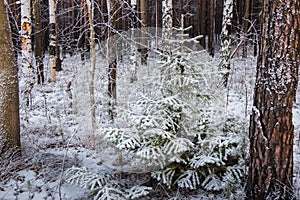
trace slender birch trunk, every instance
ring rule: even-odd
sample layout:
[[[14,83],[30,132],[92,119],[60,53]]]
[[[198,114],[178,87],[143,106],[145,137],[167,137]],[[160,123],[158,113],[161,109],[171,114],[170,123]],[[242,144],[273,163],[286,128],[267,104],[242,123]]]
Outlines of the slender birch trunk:
[[[49,46],[50,50],[50,74],[51,82],[55,82],[56,80],[56,41],[57,40],[56,35],[56,14],[55,16],[56,9],[56,5],[55,0],[49,0],[49,36],[50,42]]]
[[[222,57],[221,64],[221,68],[229,71],[225,73],[224,78],[224,86],[227,87],[229,74],[230,67],[230,63],[231,43],[231,31],[232,27],[233,7],[233,0],[225,0],[224,2],[223,15],[223,19],[221,37],[221,59]]]
[[[162,13],[163,11],[162,18],[162,23],[163,27],[162,28],[162,32],[164,43],[164,47],[163,51],[167,53],[167,54],[171,54],[171,49],[169,40],[171,39],[172,33],[172,28],[173,24],[172,20],[173,18],[173,14],[172,10],[173,8],[172,4],[172,0],[163,0],[162,3]]]
[[[31,92],[35,82],[35,74],[34,69],[32,63],[32,44],[31,35],[32,31],[31,16],[31,2],[28,0],[22,0],[21,3],[21,40],[22,64],[22,68],[25,75],[26,84],[24,92],[24,99],[26,102],[27,107],[29,104],[29,96]]]

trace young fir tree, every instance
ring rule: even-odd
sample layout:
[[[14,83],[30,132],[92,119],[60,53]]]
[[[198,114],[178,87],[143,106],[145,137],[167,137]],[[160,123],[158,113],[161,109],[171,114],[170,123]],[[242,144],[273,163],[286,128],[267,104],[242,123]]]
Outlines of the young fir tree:
[[[210,61],[205,62],[209,56],[203,51],[196,51],[184,45],[197,39],[186,39],[180,38],[180,40],[174,40],[170,46],[172,50],[171,54],[164,55],[160,62],[155,65],[147,75],[141,73],[138,79],[129,90],[132,94],[128,103],[118,103],[114,126],[100,129],[100,134],[116,147],[138,158],[138,163],[142,162],[158,170],[152,172],[153,177],[170,187],[174,185],[185,188],[195,189],[201,186],[208,190],[222,190],[238,179],[242,178],[244,174],[244,164],[243,152],[245,152],[244,140],[246,131],[236,128],[229,119],[224,126],[225,121],[224,90],[220,82],[223,75],[215,64]],[[139,72],[144,71],[140,68]]]

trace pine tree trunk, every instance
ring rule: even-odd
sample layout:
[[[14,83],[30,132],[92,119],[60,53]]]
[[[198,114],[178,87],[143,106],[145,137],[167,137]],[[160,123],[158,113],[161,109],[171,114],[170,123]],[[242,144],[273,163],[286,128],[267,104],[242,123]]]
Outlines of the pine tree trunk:
[[[72,42],[73,38],[72,40],[72,35],[71,33],[73,28],[72,23],[72,11],[73,13],[72,8],[72,2],[71,0],[67,0],[67,8],[66,8],[68,11],[66,15],[66,23],[65,21],[66,29],[65,42],[67,43],[63,44],[67,46],[65,47],[66,51],[63,57],[64,58],[66,58],[66,54],[69,53],[71,54],[71,46]]]
[[[159,10],[159,1],[157,0],[155,2],[155,48],[158,49],[158,38],[159,22],[162,20],[159,20],[159,12],[158,14]]]
[[[189,15],[191,14],[189,13],[193,13],[191,6],[192,8],[192,3],[193,2],[189,1],[185,3],[185,9],[183,10],[183,14],[185,15],[184,19],[185,23],[184,22],[184,27],[188,27],[193,26],[193,17]],[[194,31],[195,28],[194,27],[192,28],[185,32],[191,37],[194,37],[194,33],[195,29]],[[182,27],[182,24],[181,25]]]
[[[86,42],[86,34],[87,32],[86,25],[85,21],[86,22],[87,11],[86,0],[82,0],[81,2],[80,0],[80,7],[82,8],[80,14],[80,28],[79,26],[80,33],[79,31],[78,47],[80,52],[81,60],[83,65],[85,64],[85,60]]]
[[[207,22],[206,24],[207,20],[206,21],[207,17],[206,15],[207,5],[207,0],[198,0],[200,1],[199,4],[201,4],[201,10],[199,16],[200,14],[200,34],[204,36],[201,39],[200,43],[205,50],[207,46],[206,40],[207,34]]]
[[[59,18],[60,20],[61,33],[57,35],[61,35],[62,36],[58,38],[59,44],[61,44],[61,54],[63,58],[65,57],[67,49],[67,41],[66,36],[68,33],[68,23],[67,25],[68,14],[67,10],[68,10],[67,6],[68,0],[66,3],[66,0],[63,0],[59,3],[61,3],[60,10],[66,11],[64,13],[60,14]],[[61,65],[57,67],[60,67],[60,70],[62,70]],[[62,60],[59,56],[58,59]]]
[[[293,180],[293,150],[294,128],[292,120],[292,112],[293,102],[295,98],[298,81],[298,69],[300,62],[299,46],[300,34],[300,21],[299,17],[300,9],[300,2],[297,0],[275,1],[271,0],[264,0],[263,17],[262,15],[263,22],[257,67],[257,75],[254,96],[254,106],[250,121],[250,157],[248,178],[247,185],[247,199],[255,200],[272,199],[292,199],[293,192],[292,188]]]
[[[45,80],[44,79],[44,73],[43,54],[43,48],[42,44],[43,36],[41,19],[40,0],[35,0],[34,4],[35,22],[35,38],[34,36],[35,42],[35,55],[37,70],[37,80],[38,84],[43,84]]]
[[[99,0],[99,2],[101,9],[99,15],[101,15],[101,19],[100,23],[106,24],[104,23],[108,22],[108,21],[107,2],[108,4],[107,0]],[[100,26],[101,32],[101,34],[99,34],[100,36],[99,40],[102,41],[106,40],[108,35],[108,30],[106,25],[102,25]]]
[[[49,38],[50,42],[49,46],[50,52],[50,77],[52,82],[55,82],[56,80],[56,40],[57,42],[56,33],[56,18],[55,14],[56,10],[56,5],[55,0],[49,0]]]
[[[130,3],[129,0],[124,0],[124,2],[122,4],[122,13],[121,11],[122,17],[122,31],[127,31],[129,29],[129,25],[128,23],[129,19],[128,17],[124,17],[124,16],[128,16],[130,13],[129,9],[130,7],[129,8]]]
[[[140,5],[141,9],[141,64],[147,65],[147,33],[146,35],[147,27],[147,11],[148,5],[147,7],[147,2],[146,0],[142,0],[140,1],[141,7]]]
[[[58,15],[56,14],[56,10],[60,10],[59,11],[64,9],[63,2],[61,0],[59,5],[59,1],[56,0],[55,9],[55,17],[56,23],[55,27],[56,37],[56,55],[55,53],[56,61],[55,65],[56,64],[55,68],[56,72],[62,71],[62,60],[60,55],[64,53],[63,46],[64,43],[63,38],[65,28],[63,27],[65,26],[64,21],[64,14],[60,14]]]
[[[233,8],[233,0],[225,0],[224,4],[223,15],[223,19],[221,37],[221,59],[222,57],[221,64],[221,68],[227,70],[229,71],[225,73],[224,78],[224,86],[227,87],[229,74],[230,66],[231,43],[231,30],[232,26]]]
[[[27,0],[22,0],[21,3],[21,32],[22,60],[22,64],[23,72],[25,73],[26,85],[24,91],[24,99],[27,106],[29,105],[29,96],[34,85],[35,81],[35,74],[34,69],[32,63],[32,46],[31,35],[32,31],[31,16],[31,2]]]
[[[253,47],[253,56],[257,57],[258,50],[259,36],[257,31],[261,25],[261,13],[260,15],[262,8],[262,1],[260,0],[252,0],[252,4],[251,8],[252,8],[251,12],[252,14],[252,18],[256,21],[255,24],[253,34],[253,41],[252,39]]]
[[[116,22],[117,12],[116,14],[117,6],[117,2],[114,0],[107,0],[108,22],[109,27],[110,27],[108,31],[107,48],[108,71],[108,85],[109,105],[109,114],[111,122],[115,121],[114,120],[114,114],[115,116],[114,109],[116,104],[117,96],[116,90],[117,84],[116,86],[117,70],[116,49],[116,44],[115,37],[113,31],[116,31]]]
[[[244,58],[247,57],[247,49],[249,33],[248,33],[250,17],[250,10],[251,12],[250,8],[251,4],[250,5],[250,0],[246,0],[245,3],[245,10],[243,22],[243,41],[244,39],[243,46],[243,50],[242,55]]]
[[[215,0],[208,0],[209,2],[209,15],[208,19],[209,23],[208,34],[208,51],[209,53],[213,58],[214,54],[214,48],[215,38],[214,40],[215,34]]]
[[[7,19],[7,15],[5,6],[4,1],[0,1],[0,24],[1,22],[0,31],[0,47],[1,51],[0,60],[0,111],[0,156],[4,153],[10,150],[16,150],[20,149],[20,127],[19,110],[19,106],[18,75],[16,62],[12,44],[11,35]]]
[[[9,16],[9,17],[8,21],[10,26],[12,38],[16,58],[18,58],[18,52],[21,52],[20,46],[19,35],[20,28],[19,23],[15,23],[21,21],[20,18],[20,13],[21,13],[20,9],[20,5],[15,3],[15,0],[8,0],[8,9],[11,11],[7,13]]]
[[[85,54],[90,51],[90,43],[88,42],[89,40],[89,30],[88,26],[89,22],[89,18],[88,7],[86,3],[87,0],[84,0],[83,3],[83,15],[82,24],[83,22],[82,29],[83,38],[82,49],[82,57],[84,61]]]
[[[77,12],[75,10],[76,4],[74,0],[70,0],[72,9],[71,9],[70,13],[71,19],[70,17],[71,21],[71,30],[72,30],[70,34],[71,36],[71,47],[70,52],[72,56],[75,53],[77,44],[76,45],[77,37],[77,33],[76,29],[77,31],[76,24]]]

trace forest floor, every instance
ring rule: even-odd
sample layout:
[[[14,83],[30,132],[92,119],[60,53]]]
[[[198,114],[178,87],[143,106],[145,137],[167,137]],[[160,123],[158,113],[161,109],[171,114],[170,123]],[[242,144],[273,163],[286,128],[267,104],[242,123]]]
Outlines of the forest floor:
[[[83,127],[87,119],[78,116],[72,109],[73,98],[67,87],[68,83],[74,81],[74,67],[76,63],[71,57],[64,59],[63,71],[58,73],[57,83],[47,83],[42,86],[36,86],[32,92],[30,108],[26,110],[21,105],[21,128],[22,156],[17,159],[13,159],[9,156],[1,161],[0,166],[0,200],[25,199],[58,199],[71,200],[88,199],[89,190],[65,182],[66,170],[73,166],[84,168],[94,173],[109,174],[125,182],[133,184],[140,184],[149,181],[150,177],[147,173],[138,171],[133,174],[130,164],[125,161],[120,165],[120,160],[121,154],[103,142],[96,142],[100,140],[89,132],[85,133]],[[228,107],[235,108],[237,116],[248,117],[251,109],[252,97],[255,73],[255,60],[252,56],[247,59],[236,58],[233,62],[233,69],[230,79]],[[160,184],[151,185],[155,189],[147,196],[141,199],[240,199],[240,196],[228,196],[225,192],[220,194],[206,192],[201,190],[193,191],[188,191],[173,189],[168,189],[164,186]],[[300,199],[300,143],[299,139],[300,131],[300,95],[298,90],[297,99],[294,110],[295,136],[294,155],[295,193]],[[231,91],[234,91],[235,97],[231,98]],[[71,92],[75,90],[72,85]],[[242,193],[243,188],[239,188]],[[125,172],[130,169],[130,172]]]

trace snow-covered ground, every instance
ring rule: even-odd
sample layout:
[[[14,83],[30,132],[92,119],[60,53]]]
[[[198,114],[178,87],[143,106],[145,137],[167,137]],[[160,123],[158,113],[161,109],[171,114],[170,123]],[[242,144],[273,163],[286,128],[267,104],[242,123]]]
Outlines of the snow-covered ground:
[[[120,176],[119,169],[125,171],[120,179],[133,183],[147,179],[146,175],[136,170],[131,169],[130,161],[122,157],[121,153],[110,147],[103,141],[92,133],[90,122],[88,83],[88,75],[89,61],[84,64],[80,61],[80,57],[67,57],[63,62],[63,71],[59,72],[56,83],[47,83],[42,86],[36,85],[32,92],[30,109],[26,110],[21,105],[21,126],[22,148],[22,158],[13,160],[9,157],[1,161],[0,168],[0,199],[6,200],[17,199],[68,199],[72,200],[79,199],[88,199],[89,191],[80,187],[66,183],[66,170],[73,166],[86,168],[90,172],[101,174],[109,174],[114,177]],[[238,58],[233,58],[228,94],[228,110],[234,111],[234,115],[241,118],[248,118],[251,109],[256,63],[255,58],[251,57],[246,59]],[[183,191],[174,191],[167,189],[161,185],[157,185],[156,191],[161,193],[143,199],[159,199],[163,197],[167,199],[224,199],[227,194],[212,194],[202,191],[187,192]],[[300,131],[300,91],[298,91],[297,100],[294,111],[295,135],[294,155],[295,191],[300,199],[300,143],[299,139]],[[101,110],[103,98],[100,94],[106,88],[102,81],[106,79],[105,62],[98,58],[96,76],[96,111],[98,124],[103,123],[105,112]],[[72,95],[67,89],[68,82],[72,83],[71,89]],[[137,172],[131,174],[126,172],[126,168]],[[237,197],[227,197],[227,199],[240,199]],[[48,66],[48,61],[46,57],[44,65]],[[124,84],[119,87],[126,87]]]

